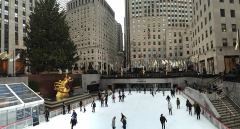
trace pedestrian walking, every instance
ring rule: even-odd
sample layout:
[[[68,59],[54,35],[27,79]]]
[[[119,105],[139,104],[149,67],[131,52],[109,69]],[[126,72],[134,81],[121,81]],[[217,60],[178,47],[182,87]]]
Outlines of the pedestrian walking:
[[[180,109],[180,101],[178,97],[176,101],[177,105],[177,109]]]
[[[172,115],[172,105],[170,101],[168,104],[169,115]]]
[[[64,116],[66,113],[65,108],[66,106],[64,102],[63,102],[62,106],[63,114]]]
[[[161,126],[162,124],[162,129],[165,129],[165,123],[167,123],[167,119],[162,115],[164,114],[161,114],[160,118]]]
[[[92,109],[92,112],[95,112],[96,104],[94,100],[93,101],[91,105]]]
[[[45,115],[45,119],[47,123],[49,120],[49,112],[48,108],[46,108],[45,113],[44,112]]]
[[[80,111],[81,113],[82,109],[82,99],[79,103]]]
[[[200,119],[200,117],[201,109],[199,105],[200,104],[196,104],[196,109],[197,119],[201,120]]]
[[[116,129],[115,123],[116,117],[115,115],[112,119],[112,129]]]

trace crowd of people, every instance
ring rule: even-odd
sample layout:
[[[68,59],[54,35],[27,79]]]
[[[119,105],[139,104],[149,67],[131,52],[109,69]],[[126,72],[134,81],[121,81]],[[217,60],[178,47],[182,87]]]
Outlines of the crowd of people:
[[[98,93],[98,97],[97,100],[94,99],[93,100],[91,104],[92,112],[95,113],[96,111],[96,106],[97,108],[96,101],[98,100],[101,104],[101,107],[108,107],[108,99],[111,94],[112,102],[112,103],[116,103],[116,94],[115,90],[110,92],[109,91],[101,92]],[[175,95],[182,93],[176,88],[170,90],[170,95],[167,95],[166,98],[169,115],[169,116],[173,115],[173,108],[171,100],[172,101],[176,96],[176,100],[177,110],[181,108],[180,103],[181,105],[180,99]],[[199,104],[191,102],[187,99],[186,102],[186,111],[188,111],[189,115],[192,115],[192,106],[194,109],[194,116],[196,113],[197,117],[197,120],[200,120],[201,109]],[[77,123],[77,114],[75,110],[73,110],[71,117],[70,124],[71,122],[71,128],[73,129],[73,128]],[[125,97],[126,99],[125,91],[124,89],[120,89],[119,88],[118,93],[119,102],[124,102]],[[125,129],[126,129],[127,125],[127,118],[122,112],[121,114],[121,118],[120,120],[122,124],[122,128]],[[66,114],[66,110],[64,109],[67,109],[67,113],[71,114],[71,107],[69,103],[66,107],[65,103],[62,104],[63,111],[63,115]],[[167,122],[167,121],[166,117],[162,114],[160,116],[160,121],[162,128],[163,129],[165,129],[165,125]],[[79,104],[80,112],[86,112],[86,109],[82,101],[80,101]],[[156,93],[161,91],[153,88],[151,88],[149,89],[151,96],[152,94],[153,98]],[[113,116],[112,121],[112,129],[116,129],[116,116]],[[47,108],[45,111],[45,115],[46,121],[49,121],[49,111]],[[147,89],[145,87],[143,90],[144,95],[145,94],[146,94]],[[141,89],[136,89],[137,93],[141,93]],[[128,95],[131,95],[131,91],[132,89],[127,90],[129,91]],[[163,96],[165,96],[165,93],[163,89],[162,92]]]

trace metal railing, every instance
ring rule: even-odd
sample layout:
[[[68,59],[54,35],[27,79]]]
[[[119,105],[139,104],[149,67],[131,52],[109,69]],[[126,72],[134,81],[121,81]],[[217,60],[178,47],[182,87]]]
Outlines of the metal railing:
[[[198,105],[200,106],[202,110],[200,111],[202,111],[202,115],[203,115],[213,124],[219,129],[231,129],[227,126],[213,114],[208,110],[209,109],[204,106],[200,104]],[[184,95],[190,100],[194,102],[198,102],[197,101],[183,92]]]

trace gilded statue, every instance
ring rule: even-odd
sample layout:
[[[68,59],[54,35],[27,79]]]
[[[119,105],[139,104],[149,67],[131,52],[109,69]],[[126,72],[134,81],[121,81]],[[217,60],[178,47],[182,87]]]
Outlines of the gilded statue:
[[[70,82],[72,81],[72,78],[66,74],[65,78],[63,80],[59,80],[59,81],[54,83],[54,90],[58,91],[57,92],[56,97],[57,100],[63,100],[61,99],[65,98],[69,97],[70,88],[69,83]]]

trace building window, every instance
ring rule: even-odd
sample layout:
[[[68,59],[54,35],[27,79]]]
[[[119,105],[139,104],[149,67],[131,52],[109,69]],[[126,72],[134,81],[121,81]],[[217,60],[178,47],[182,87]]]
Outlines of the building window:
[[[221,24],[222,32],[226,32],[227,31],[226,26],[226,24]]]
[[[221,17],[225,17],[225,10],[224,9],[220,9],[220,15]]]
[[[234,18],[235,16],[235,10],[230,10],[230,16]]]
[[[232,24],[232,32],[236,32],[237,30],[236,24]]]
[[[228,38],[223,38],[222,40],[223,46],[228,46],[227,39]]]

